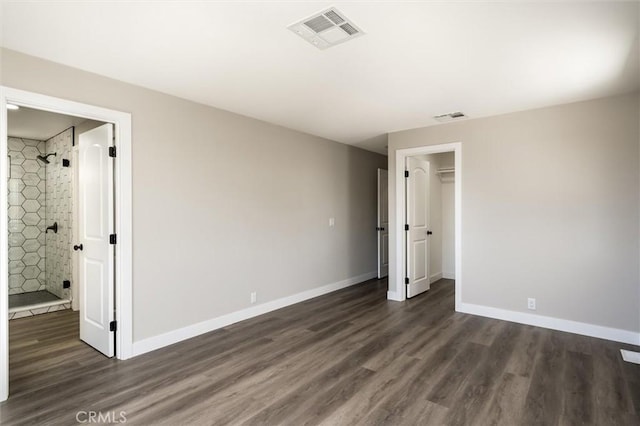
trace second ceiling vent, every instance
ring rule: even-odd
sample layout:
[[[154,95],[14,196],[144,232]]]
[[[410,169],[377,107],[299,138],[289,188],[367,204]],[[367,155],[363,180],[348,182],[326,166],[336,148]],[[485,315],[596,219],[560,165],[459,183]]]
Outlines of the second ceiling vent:
[[[324,49],[358,37],[364,34],[364,32],[335,8],[330,8],[293,24],[287,27],[292,31],[313,45],[320,49]]]

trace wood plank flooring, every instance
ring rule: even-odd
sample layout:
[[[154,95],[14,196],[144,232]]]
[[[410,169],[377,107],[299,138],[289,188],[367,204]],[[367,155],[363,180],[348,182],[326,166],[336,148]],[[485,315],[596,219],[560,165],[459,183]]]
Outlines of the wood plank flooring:
[[[445,425],[640,425],[640,366],[623,362],[618,349],[639,350],[632,346],[454,312],[454,286],[451,280],[441,280],[426,294],[403,303],[385,301],[387,282],[374,280],[221,329],[127,361],[109,360],[78,340],[78,314],[65,311],[10,321],[10,399],[0,405],[0,424],[75,425],[77,412],[95,411],[119,421],[121,411],[129,424],[146,425]]]

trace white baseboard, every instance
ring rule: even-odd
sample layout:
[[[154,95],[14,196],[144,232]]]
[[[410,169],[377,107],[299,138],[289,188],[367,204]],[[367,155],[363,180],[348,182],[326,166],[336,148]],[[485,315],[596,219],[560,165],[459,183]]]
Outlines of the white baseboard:
[[[144,339],[133,343],[133,356],[137,356],[211,331],[285,307],[297,303],[357,284],[377,277],[377,270],[337,282],[258,305],[188,326],[159,335]]]
[[[443,273],[441,272],[433,274],[430,277],[430,283],[433,283],[443,278]]]
[[[449,279],[455,279],[455,272],[443,272],[442,274],[442,278]]]
[[[458,309],[459,312],[524,324],[550,329],[578,334],[587,336],[636,345],[640,345],[640,333],[626,330],[612,328],[569,320],[550,317],[522,312],[513,311],[485,306],[466,303],[461,303]]]

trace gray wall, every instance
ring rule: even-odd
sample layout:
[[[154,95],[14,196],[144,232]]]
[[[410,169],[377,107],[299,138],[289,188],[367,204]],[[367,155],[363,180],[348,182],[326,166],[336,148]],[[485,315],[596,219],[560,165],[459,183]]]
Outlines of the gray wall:
[[[639,238],[639,94],[627,95],[393,133],[389,137],[389,177],[391,220],[395,220],[395,151],[400,148],[455,142],[462,142],[462,252],[463,302],[525,312],[527,297],[537,298],[537,314],[632,331],[640,331]],[[395,256],[395,227],[391,226],[391,259]]]
[[[376,270],[376,169],[386,165],[386,158],[380,155],[138,87],[11,51],[2,50],[2,84],[8,86],[132,113],[133,137],[133,183],[134,341],[143,339],[248,307],[251,291],[257,291],[258,304],[370,272]],[[336,227],[328,228],[328,217],[336,217]]]

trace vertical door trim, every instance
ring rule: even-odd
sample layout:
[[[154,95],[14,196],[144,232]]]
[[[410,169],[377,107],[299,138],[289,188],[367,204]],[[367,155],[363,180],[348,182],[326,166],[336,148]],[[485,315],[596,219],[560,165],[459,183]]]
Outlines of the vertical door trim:
[[[390,238],[395,250],[394,257],[390,259],[389,286],[387,296],[387,300],[402,301],[406,300],[406,287],[404,283],[406,259],[405,247],[407,238],[404,231],[406,209],[405,176],[404,178],[406,159],[407,157],[425,154],[434,154],[446,152],[454,152],[455,176],[454,188],[455,196],[455,310],[460,311],[463,287],[462,272],[462,183],[462,142],[455,142],[446,144],[430,145],[413,148],[399,149],[395,150],[395,169],[394,173],[395,183],[395,217],[393,223],[390,227]]]
[[[117,297],[115,301],[118,330],[116,334],[116,358],[123,360],[133,357],[132,264],[132,177],[131,157],[132,151],[131,114],[3,86],[0,86],[0,158],[4,161],[8,152],[7,129],[8,118],[7,103],[62,114],[75,116],[115,124],[114,136],[118,155],[114,171],[114,183],[116,195],[116,223],[115,232],[118,236],[118,242],[115,247],[116,255],[116,279],[115,289]],[[8,272],[0,275],[0,401],[6,400],[9,394],[8,323]],[[0,261],[2,265],[8,265],[8,226],[7,171],[5,167],[0,167]]]
[[[377,228],[381,227],[383,223],[386,223],[386,227],[385,231],[377,229],[376,234],[377,244],[377,278],[381,279],[388,276],[389,260],[389,254],[388,235],[389,229],[388,193],[388,169],[377,168],[377,219],[376,223]],[[386,191],[387,198],[386,202],[387,206],[387,222],[382,222],[383,216],[382,208],[384,203],[381,196],[383,192],[382,190],[382,178],[383,172],[387,174],[386,185]],[[382,273],[383,266],[382,262],[384,247],[383,238],[386,231],[387,237],[387,268],[386,273]]]

